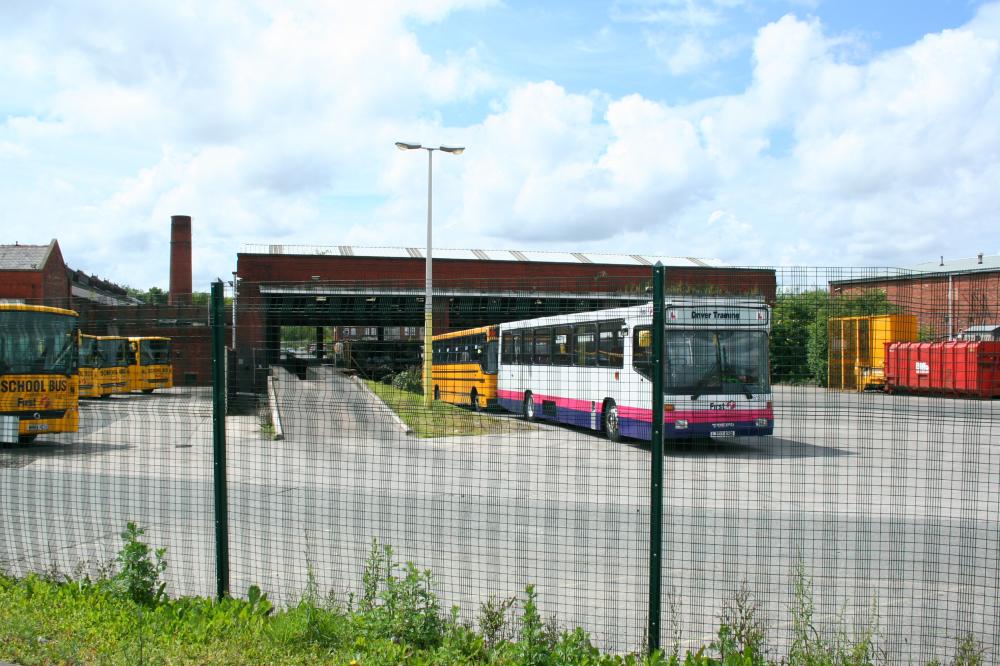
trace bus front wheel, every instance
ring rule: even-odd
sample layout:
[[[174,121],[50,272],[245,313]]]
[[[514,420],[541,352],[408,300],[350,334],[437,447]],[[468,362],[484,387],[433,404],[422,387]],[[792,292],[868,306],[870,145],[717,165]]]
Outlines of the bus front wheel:
[[[37,434],[18,434],[18,444],[27,444],[33,442],[37,438]]]
[[[603,412],[603,423],[605,435],[609,441],[616,442],[620,441],[621,437],[620,423],[617,406],[614,402],[610,401],[605,404]]]
[[[522,407],[522,416],[527,421],[533,421],[535,418],[535,408],[532,394],[530,392],[525,395]]]
[[[147,394],[152,394],[154,391],[154,389],[150,388],[146,389],[142,389],[142,393]]]

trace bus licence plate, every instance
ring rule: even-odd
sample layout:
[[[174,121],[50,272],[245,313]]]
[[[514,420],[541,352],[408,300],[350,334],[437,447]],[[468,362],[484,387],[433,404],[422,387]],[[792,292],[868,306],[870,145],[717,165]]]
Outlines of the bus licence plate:
[[[29,432],[34,431],[46,431],[49,429],[49,425],[44,423],[29,423],[26,428]]]
[[[721,430],[719,431],[711,431],[709,434],[711,438],[724,438],[735,437],[735,430]]]

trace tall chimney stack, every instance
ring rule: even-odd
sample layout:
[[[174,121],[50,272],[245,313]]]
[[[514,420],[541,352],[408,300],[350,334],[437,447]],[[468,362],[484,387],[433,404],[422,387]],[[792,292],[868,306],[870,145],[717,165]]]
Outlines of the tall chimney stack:
[[[184,215],[173,215],[171,221],[170,285],[168,299],[169,305],[187,305],[191,304],[192,284],[192,246],[191,217]]]

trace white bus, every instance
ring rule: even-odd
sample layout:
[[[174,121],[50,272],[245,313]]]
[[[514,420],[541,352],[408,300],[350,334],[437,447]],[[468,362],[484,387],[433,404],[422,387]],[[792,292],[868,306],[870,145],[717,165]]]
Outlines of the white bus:
[[[624,436],[649,440],[651,435],[652,407],[651,341],[652,303],[643,305],[512,322],[500,325],[501,351],[498,372],[498,404],[530,420],[545,419],[601,431],[613,442]],[[768,353],[771,309],[763,302],[743,298],[689,297],[667,299],[665,311],[664,352],[664,439],[705,437],[718,438],[771,435],[774,424]]]

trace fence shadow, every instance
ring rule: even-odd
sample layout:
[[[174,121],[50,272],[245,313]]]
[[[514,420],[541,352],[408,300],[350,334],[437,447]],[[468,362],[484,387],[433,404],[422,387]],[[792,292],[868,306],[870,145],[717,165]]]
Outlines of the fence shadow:
[[[735,441],[725,440],[699,439],[665,442],[663,449],[665,458],[706,459],[716,458],[769,459],[812,459],[833,458],[858,455],[852,451],[831,446],[824,446],[778,437],[767,437],[763,438],[740,438]],[[638,448],[649,450],[649,443],[633,441],[627,445]]]
[[[130,444],[94,443],[83,443],[79,442],[63,443],[37,441],[29,444],[0,445],[0,469],[12,469],[23,468],[40,459],[72,457],[110,452],[122,452],[134,447]]]

